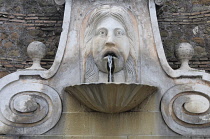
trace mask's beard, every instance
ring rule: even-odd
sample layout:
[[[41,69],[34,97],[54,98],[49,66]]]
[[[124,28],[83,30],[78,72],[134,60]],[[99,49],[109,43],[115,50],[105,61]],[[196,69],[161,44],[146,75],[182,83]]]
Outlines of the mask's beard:
[[[133,57],[131,56],[129,56],[126,62],[125,68],[124,72],[125,70],[125,81],[129,83],[136,83],[137,81],[137,74],[136,67],[136,63]]]
[[[87,58],[85,64],[85,74],[84,81],[87,83],[94,82],[98,82],[99,78],[99,70],[96,65],[93,59],[92,55],[91,55],[87,56]]]

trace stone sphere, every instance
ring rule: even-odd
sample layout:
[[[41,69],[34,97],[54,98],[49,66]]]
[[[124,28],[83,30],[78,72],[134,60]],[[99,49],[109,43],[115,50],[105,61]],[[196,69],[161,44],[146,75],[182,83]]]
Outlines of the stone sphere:
[[[194,54],[194,49],[191,44],[187,43],[180,43],[176,48],[175,52],[176,56],[179,60],[186,59],[190,60],[193,56]]]
[[[30,43],[27,49],[27,52],[30,58],[34,59],[34,58],[38,59],[42,59],[46,54],[46,47],[43,43],[38,41],[33,41],[35,42]]]
[[[165,1],[166,0],[155,0],[155,3],[158,5],[163,5]]]
[[[55,3],[59,5],[63,5],[65,2],[65,0],[55,0]]]

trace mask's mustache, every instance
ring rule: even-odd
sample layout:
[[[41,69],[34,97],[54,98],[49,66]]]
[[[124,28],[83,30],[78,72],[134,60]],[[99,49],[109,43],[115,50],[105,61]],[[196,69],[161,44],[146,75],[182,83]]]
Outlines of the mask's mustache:
[[[108,51],[110,52],[106,52],[103,57],[106,59],[108,59],[108,56],[113,56],[111,57],[115,59],[118,58],[116,54],[114,52]]]

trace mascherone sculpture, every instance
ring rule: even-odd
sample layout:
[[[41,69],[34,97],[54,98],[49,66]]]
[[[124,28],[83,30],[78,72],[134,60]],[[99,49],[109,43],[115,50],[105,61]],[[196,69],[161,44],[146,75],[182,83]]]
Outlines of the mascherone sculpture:
[[[131,20],[128,13],[124,8],[117,6],[104,5],[104,6],[99,7],[93,11],[89,18],[85,32],[84,41],[84,48],[85,50],[83,54],[84,58],[84,82],[107,82],[108,72],[108,66],[107,62],[108,60],[108,56],[113,56],[113,68],[114,78],[114,82],[136,82],[137,78],[136,69],[136,64],[137,52],[135,42],[135,38],[134,31],[131,25],[132,25]]]

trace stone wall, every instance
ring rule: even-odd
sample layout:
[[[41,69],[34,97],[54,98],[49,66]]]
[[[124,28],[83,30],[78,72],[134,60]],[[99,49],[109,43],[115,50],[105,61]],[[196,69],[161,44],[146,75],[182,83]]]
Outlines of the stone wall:
[[[6,75],[9,73],[14,72],[18,69],[23,69],[29,67],[32,63],[31,59],[27,55],[26,50],[28,45],[33,41],[40,41],[44,43],[47,47],[47,53],[46,57],[42,61],[42,66],[48,69],[52,64],[56,51],[58,46],[62,23],[63,17],[63,7],[59,7],[54,4],[53,1],[45,0],[46,1],[40,0],[14,0],[16,1],[8,0],[0,0],[0,48],[1,46],[0,53],[0,78]]]
[[[178,68],[180,64],[177,60],[174,54],[174,50],[176,49],[176,45],[181,42],[188,42],[193,45],[195,51],[195,55],[190,63],[191,67],[200,69],[204,69],[210,71],[210,34],[210,0],[192,0],[186,1],[182,0],[178,1],[178,0],[172,1],[167,1],[164,6],[158,8],[158,19],[163,43],[167,58],[170,64],[174,69]]]
[[[63,15],[63,7],[55,5],[52,0],[0,0],[0,47],[1,45],[0,54],[0,78],[19,69],[28,68],[31,62],[26,53],[26,49],[30,42],[37,40],[43,42],[47,47],[48,54],[42,61],[42,66],[48,69],[52,64],[57,48],[59,42],[59,38],[61,30]],[[210,70],[210,30],[210,0],[191,0],[187,1],[183,0],[176,0],[170,1],[168,0],[165,5],[157,8],[159,24],[164,47],[168,61],[172,68],[176,69],[180,66],[180,62],[175,58],[174,52],[176,45],[180,42],[188,42],[192,44],[195,49],[195,55],[190,63],[191,67],[201,69],[205,69],[208,73]]]

